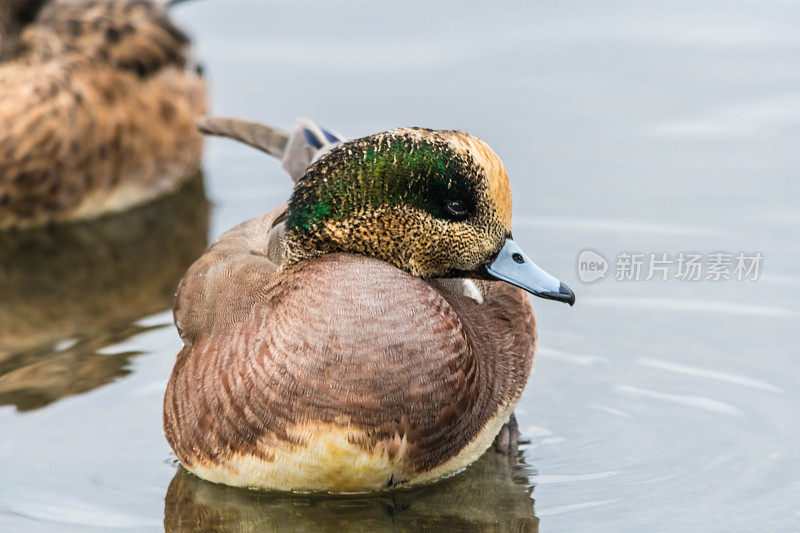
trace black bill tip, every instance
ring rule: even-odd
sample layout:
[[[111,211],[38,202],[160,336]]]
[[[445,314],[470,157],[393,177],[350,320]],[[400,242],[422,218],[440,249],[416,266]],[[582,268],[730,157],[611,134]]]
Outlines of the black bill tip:
[[[568,286],[561,282],[559,286],[559,292],[542,292],[535,294],[543,298],[567,303],[572,307],[577,299],[574,293]]]
[[[575,293],[566,285],[562,282],[559,288],[559,293],[564,295],[565,299],[563,301],[567,303],[571,306],[575,305],[576,298]]]

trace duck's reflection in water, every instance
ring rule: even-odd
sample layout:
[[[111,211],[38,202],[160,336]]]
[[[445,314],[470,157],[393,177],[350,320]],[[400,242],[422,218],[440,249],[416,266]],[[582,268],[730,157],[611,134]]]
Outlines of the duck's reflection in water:
[[[521,453],[516,457],[505,456],[490,450],[466,471],[431,486],[367,495],[340,496],[316,495],[300,495],[253,491],[209,483],[180,468],[171,482],[165,500],[165,530],[169,532],[192,531],[380,531],[538,531],[538,520],[535,516],[530,478],[535,472],[525,463]]]
[[[144,316],[169,309],[179,280],[189,266],[206,249],[209,214],[209,205],[204,192],[202,176],[198,176],[174,194],[128,212],[87,222],[29,231],[0,233],[0,405],[12,404],[21,410],[35,409],[67,396],[94,389],[126,373],[126,364],[133,353],[105,354],[97,352],[103,347],[123,340],[146,329],[133,323]]]

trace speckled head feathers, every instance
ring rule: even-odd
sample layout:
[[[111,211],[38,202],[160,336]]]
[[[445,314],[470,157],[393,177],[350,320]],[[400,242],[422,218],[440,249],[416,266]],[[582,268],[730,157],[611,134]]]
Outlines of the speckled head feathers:
[[[310,167],[299,183],[290,201],[287,224],[291,257],[297,260],[322,253],[347,252],[377,257],[413,274],[424,277],[470,275],[499,251],[510,232],[511,214],[511,196],[506,168],[488,145],[470,134],[457,131],[437,131],[419,128],[403,128],[351,141],[333,149]]]

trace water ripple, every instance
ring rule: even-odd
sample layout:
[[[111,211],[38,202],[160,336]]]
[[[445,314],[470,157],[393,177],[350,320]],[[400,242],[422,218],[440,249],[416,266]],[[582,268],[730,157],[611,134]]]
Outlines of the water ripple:
[[[522,227],[553,228],[559,230],[567,230],[594,233],[644,234],[653,235],[680,235],[715,236],[723,234],[721,230],[706,226],[681,225],[668,223],[651,223],[634,220],[597,219],[581,217],[541,216],[520,216],[514,218],[514,227]]]
[[[611,307],[629,310],[642,310],[676,312],[685,312],[719,314],[748,315],[782,318],[799,317],[800,313],[796,311],[778,307],[736,303],[732,302],[716,302],[701,300],[649,297],[606,297],[584,297],[581,301],[581,305],[604,307]]]
[[[638,364],[649,367],[697,377],[702,377],[752,388],[762,390],[779,393],[784,393],[783,389],[767,383],[745,377],[687,365],[683,365],[651,358],[642,358],[637,361]]]
[[[616,499],[609,499],[605,500],[599,500],[574,504],[564,505],[547,508],[543,510],[537,510],[537,516],[541,517],[550,516],[567,513],[578,510],[597,507],[615,503],[619,500]]]
[[[740,410],[729,404],[706,397],[693,395],[680,395],[660,392],[624,385],[614,386],[614,390],[620,393],[641,397],[655,399],[695,408],[718,414],[729,416],[741,416],[744,414]]]
[[[586,474],[542,474],[536,475],[533,481],[536,484],[545,484],[560,483],[582,481],[587,481],[599,479],[604,479],[615,476],[619,473],[616,471],[609,471]]]
[[[0,505],[0,510],[34,520],[40,521],[109,528],[128,528],[157,527],[161,525],[160,521],[136,516],[120,512],[97,505],[60,495],[31,490],[19,492],[14,496],[4,496]]]
[[[546,347],[538,347],[536,351],[536,357],[544,357],[545,359],[558,361],[583,366],[594,366],[598,363],[604,363],[608,361],[606,358],[593,355],[589,355],[575,354]]]

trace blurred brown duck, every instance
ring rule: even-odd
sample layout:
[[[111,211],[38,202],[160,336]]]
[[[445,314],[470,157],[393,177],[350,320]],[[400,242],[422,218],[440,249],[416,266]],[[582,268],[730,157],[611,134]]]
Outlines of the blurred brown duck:
[[[202,138],[192,124],[206,109],[205,82],[188,57],[189,40],[169,19],[164,6],[149,0],[4,0],[0,3],[0,193],[0,228],[26,226],[98,216],[104,213],[122,210],[172,191],[197,172],[202,149]]]
[[[532,366],[536,336],[534,317],[526,293],[573,304],[574,293],[534,264],[511,239],[511,196],[507,173],[501,161],[484,142],[465,132],[404,128],[347,142],[311,124],[301,123],[292,136],[273,128],[226,119],[203,120],[203,131],[237,138],[282,158],[290,172],[304,155],[313,162],[297,182],[289,204],[227,231],[188,271],[178,289],[174,318],[185,345],[179,355],[164,397],[165,435],[185,468],[205,479],[231,485],[283,490],[365,491],[428,482],[456,473],[476,460],[509,425]]]

